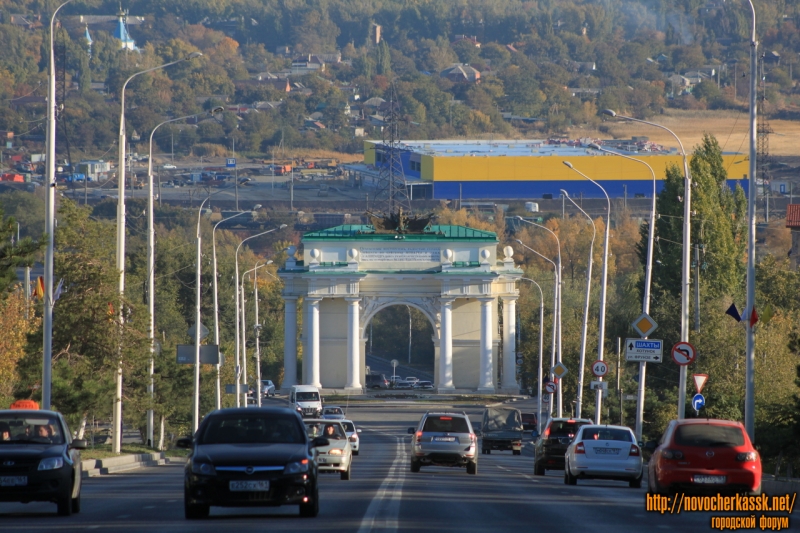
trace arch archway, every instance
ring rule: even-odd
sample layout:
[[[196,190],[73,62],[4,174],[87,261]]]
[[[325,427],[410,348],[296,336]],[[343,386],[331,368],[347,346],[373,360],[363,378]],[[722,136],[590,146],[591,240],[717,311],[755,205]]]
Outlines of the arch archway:
[[[394,375],[402,377],[414,376],[421,380],[434,382],[435,378],[436,351],[439,345],[438,326],[425,311],[412,303],[398,302],[380,307],[369,317],[365,317],[364,336],[367,371],[374,373],[384,374],[388,377]],[[399,362],[397,369],[393,369],[390,362],[393,358]]]

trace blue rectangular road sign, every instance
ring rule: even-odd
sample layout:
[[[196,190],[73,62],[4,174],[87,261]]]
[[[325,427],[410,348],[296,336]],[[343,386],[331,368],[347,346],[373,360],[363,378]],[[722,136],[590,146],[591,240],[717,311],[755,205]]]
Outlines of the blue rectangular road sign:
[[[226,167],[229,168],[235,168],[236,166],[236,159],[234,158],[226,158]]]
[[[626,361],[653,362],[661,363],[663,359],[663,341],[655,339],[626,339],[625,344],[625,349]]]

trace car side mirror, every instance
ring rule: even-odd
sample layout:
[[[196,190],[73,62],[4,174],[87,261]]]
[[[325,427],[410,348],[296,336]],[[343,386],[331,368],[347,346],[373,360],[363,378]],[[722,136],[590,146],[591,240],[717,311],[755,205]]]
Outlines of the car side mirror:
[[[311,442],[311,446],[312,448],[317,447],[322,447],[329,446],[330,442],[328,438],[322,437],[315,437]]]
[[[658,445],[656,441],[649,441],[644,444],[644,449],[651,452],[655,450],[656,449]]]
[[[407,433],[410,434],[414,434],[416,431],[416,429],[412,427],[409,427]]]
[[[185,437],[183,438],[179,438],[176,442],[176,447],[179,448],[183,448],[188,449],[192,447],[193,439],[189,437]]]
[[[361,432],[361,429],[357,429],[356,432],[359,433]]]
[[[82,439],[76,439],[74,440],[73,440],[70,446],[72,449],[83,450],[87,448],[87,444],[86,440]]]

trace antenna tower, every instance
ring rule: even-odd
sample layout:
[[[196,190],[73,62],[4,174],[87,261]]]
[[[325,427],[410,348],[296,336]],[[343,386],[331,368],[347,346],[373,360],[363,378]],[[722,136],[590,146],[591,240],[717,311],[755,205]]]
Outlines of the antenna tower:
[[[375,198],[376,202],[375,210],[391,213],[401,209],[407,214],[411,214],[411,203],[408,195],[406,182],[400,156],[401,150],[399,144],[398,125],[400,120],[399,107],[396,98],[394,85],[392,82],[389,96],[388,109],[385,114],[381,145],[376,147],[375,161],[380,170]]]

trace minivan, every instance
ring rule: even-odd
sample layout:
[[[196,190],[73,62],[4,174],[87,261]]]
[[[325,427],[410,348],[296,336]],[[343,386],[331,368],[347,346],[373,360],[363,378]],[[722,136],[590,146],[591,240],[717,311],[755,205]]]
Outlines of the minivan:
[[[308,385],[296,385],[290,388],[289,401],[296,410],[301,413],[304,418],[317,418],[321,417],[322,411],[322,405],[320,393],[317,387]]]

